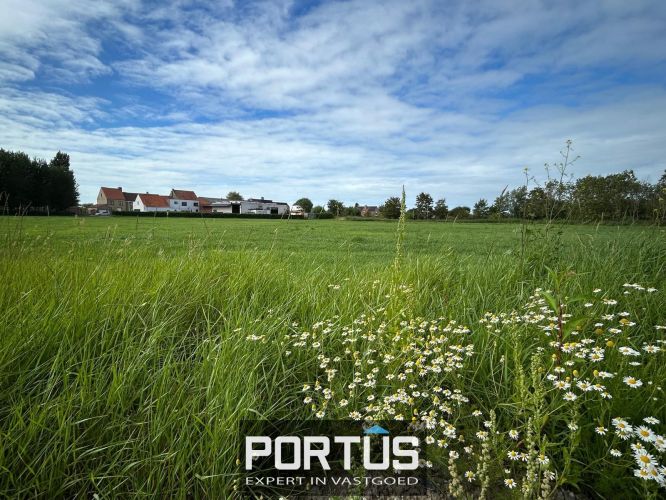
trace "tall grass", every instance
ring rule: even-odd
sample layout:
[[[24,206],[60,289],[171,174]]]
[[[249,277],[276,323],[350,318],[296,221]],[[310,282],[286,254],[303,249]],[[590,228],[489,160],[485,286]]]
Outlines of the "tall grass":
[[[625,296],[637,325],[630,336],[634,345],[654,341],[660,333],[653,326],[665,324],[666,246],[663,229],[566,227],[556,253],[538,238],[521,249],[519,230],[503,225],[406,224],[399,265],[395,265],[395,226],[335,221],[227,221],[161,220],[21,219],[3,218],[0,222],[0,422],[0,491],[3,495],[29,497],[88,496],[233,497],[241,439],[239,424],[243,418],[314,418],[311,409],[302,403],[302,385],[321,379],[320,361],[309,351],[292,347],[290,336],[321,321],[333,321],[330,346],[340,341],[341,329],[363,315],[376,317],[367,327],[374,328],[384,319],[390,326],[417,318],[454,320],[469,327],[468,341],[474,344],[475,361],[459,372],[456,383],[487,418],[495,410],[501,429],[532,426],[537,435],[546,428],[534,419],[569,420],[572,408],[553,399],[546,404],[530,396],[544,390],[532,372],[549,368],[536,362],[533,354],[549,343],[539,332],[508,324],[497,329],[478,324],[487,311],[506,312],[522,308],[536,288],[554,288],[547,267],[567,275],[559,291],[560,297],[590,296],[595,288],[621,299],[625,282],[657,287],[658,293]],[[586,426],[574,447],[567,436],[548,436],[548,449],[558,475],[557,485],[610,496],[619,488],[636,497],[657,491],[607,459],[607,447]],[[584,410],[599,421],[617,416],[638,419],[649,414],[666,422],[663,391],[655,389],[666,377],[663,358],[649,358],[641,368],[655,383],[643,392],[622,387],[623,358],[617,356],[617,397]],[[496,476],[489,485],[496,494],[512,494]],[[501,475],[502,461],[494,454],[494,473]],[[336,409],[332,415],[346,418],[350,407]],[[388,395],[397,385],[387,383],[381,389]],[[352,374],[339,373],[341,384]]]

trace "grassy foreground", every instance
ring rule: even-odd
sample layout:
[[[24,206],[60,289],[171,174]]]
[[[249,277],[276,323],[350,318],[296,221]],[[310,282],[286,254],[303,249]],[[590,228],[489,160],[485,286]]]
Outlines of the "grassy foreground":
[[[95,218],[4,218],[0,218],[0,490],[0,496],[204,496],[233,497],[241,439],[237,426],[242,418],[396,418],[431,423],[434,456],[447,475],[446,493],[463,495],[546,497],[560,486],[605,498],[662,496],[666,424],[664,336],[666,321],[666,233],[655,227],[568,226],[552,228],[497,224],[407,223],[403,248],[396,249],[396,224],[383,222]]]

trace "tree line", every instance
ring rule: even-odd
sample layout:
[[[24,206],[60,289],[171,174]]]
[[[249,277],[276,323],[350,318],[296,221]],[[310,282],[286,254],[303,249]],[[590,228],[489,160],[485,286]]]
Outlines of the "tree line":
[[[666,194],[666,171],[655,184],[638,180],[631,169],[619,173],[595,176],[589,175],[574,181],[549,180],[542,186],[536,186],[530,189],[526,186],[504,191],[490,204],[484,199],[477,200],[471,214],[477,217],[490,217],[544,219],[569,219],[585,221],[617,220],[647,220],[662,219],[664,215]]]
[[[79,199],[78,187],[73,172],[70,168],[70,159],[69,155],[60,151],[48,162],[42,159],[32,158],[20,151],[15,152],[0,149],[0,199],[4,211],[14,213],[18,210],[22,213],[31,212],[58,212],[78,205]]]
[[[479,199],[473,206],[456,206],[449,209],[445,198],[434,199],[428,192],[421,192],[416,196],[414,206],[407,210],[407,217],[413,219],[484,219],[488,220],[511,219],[593,221],[654,220],[666,220],[666,170],[655,184],[637,179],[632,169],[621,172],[607,175],[590,175],[574,180],[563,176],[557,179],[549,178],[544,184],[536,184],[531,187],[527,184],[513,189],[506,188],[491,202],[484,198]],[[348,206],[336,199],[329,200],[326,206],[314,206],[308,198],[302,198],[294,203],[301,206],[306,212],[325,213],[335,216],[360,216],[363,207],[358,204]],[[379,213],[383,218],[396,219],[400,216],[401,199],[396,196],[387,199],[379,208]]]

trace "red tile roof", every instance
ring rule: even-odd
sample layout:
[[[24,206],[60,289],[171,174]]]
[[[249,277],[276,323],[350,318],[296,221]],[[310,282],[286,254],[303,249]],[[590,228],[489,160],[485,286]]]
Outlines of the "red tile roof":
[[[169,198],[166,196],[155,194],[138,194],[144,206],[148,207],[161,208],[169,208]]]
[[[121,188],[115,188],[101,187],[101,190],[105,196],[108,201],[125,201],[122,190]]]
[[[124,197],[125,201],[132,202],[134,202],[136,199],[138,193],[133,193],[123,192]]]
[[[172,189],[171,193],[171,197],[176,199],[183,200],[189,200],[196,201],[198,200],[197,196],[193,191]]]

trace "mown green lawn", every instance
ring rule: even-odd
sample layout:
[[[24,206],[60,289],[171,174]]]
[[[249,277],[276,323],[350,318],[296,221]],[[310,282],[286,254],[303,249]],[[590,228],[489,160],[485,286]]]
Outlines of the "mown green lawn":
[[[557,474],[551,485],[612,497],[620,486],[628,498],[656,494],[658,483],[633,477],[630,443],[613,434],[611,418],[624,417],[637,425],[648,415],[662,421],[652,426],[654,434],[665,434],[666,406],[661,388],[666,375],[660,325],[666,324],[666,235],[663,227],[563,226],[504,224],[407,222],[402,256],[396,261],[396,222],[327,220],[173,219],[118,217],[58,218],[2,218],[0,225],[0,492],[6,496],[140,495],[228,497],[234,495],[240,449],[239,423],[242,418],[315,418],[320,411],[328,418],[348,418],[352,411],[366,412],[369,394],[377,401],[412,383],[428,394],[437,386],[460,390],[469,400],[446,413],[432,399],[363,415],[422,417],[431,410],[459,430],[449,449],[463,448],[459,435],[474,449],[458,463],[460,475],[484,461],[491,465],[465,486],[475,493],[485,480],[491,497],[541,493],[544,473]],[[421,357],[432,332],[447,333],[446,346],[474,344],[474,355],[458,367],[417,377],[409,371],[404,382],[384,375],[398,375]],[[589,338],[565,353],[549,344],[558,335],[544,333],[557,309],[541,318],[525,313],[524,305],[546,297],[529,298],[540,288],[552,290],[557,303],[570,303],[566,342]],[[574,382],[603,382],[613,399],[595,398],[579,388],[575,402],[565,400],[553,386],[553,375]],[[354,392],[346,387],[358,374],[351,359],[355,352],[363,359],[361,371],[382,365],[375,387]],[[498,433],[483,459],[483,439],[475,435],[495,411]],[[299,345],[294,336],[316,332],[320,321],[329,327],[321,342]],[[316,391],[306,405],[302,388],[317,381],[335,393],[329,400]],[[514,310],[529,319],[517,323],[499,315]],[[627,374],[641,379],[643,386],[634,389],[622,381]],[[506,459],[512,449],[526,454],[526,463]],[[602,349],[605,360],[592,363],[589,349]],[[345,345],[349,327],[356,324],[362,331]],[[622,447],[623,457],[612,461],[608,450]],[[641,356],[618,354],[622,346],[634,348]],[[525,437],[516,442],[506,437],[512,428]],[[338,376],[328,381],[325,371],[335,364]],[[481,411],[484,417],[472,426],[471,411]],[[548,466],[535,461],[540,452],[548,454]],[[519,487],[512,491],[503,480],[514,478]],[[594,370],[617,374],[602,381]],[[611,429],[603,436],[593,431],[599,425]],[[471,331],[446,326],[451,319]],[[526,481],[530,463],[538,476]],[[619,323],[623,311],[634,325]],[[645,344],[662,350],[648,356]],[[447,456],[440,449],[440,461],[446,471]],[[432,320],[433,330],[417,325]],[[622,286],[637,283],[646,290]]]

